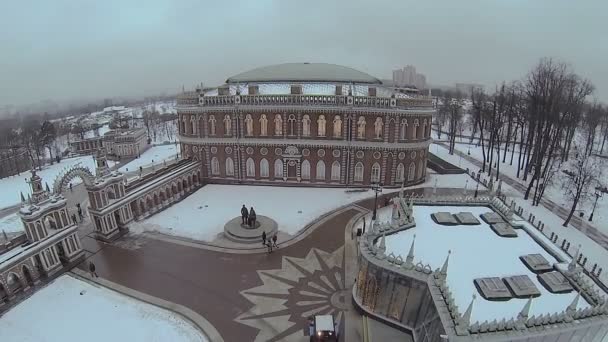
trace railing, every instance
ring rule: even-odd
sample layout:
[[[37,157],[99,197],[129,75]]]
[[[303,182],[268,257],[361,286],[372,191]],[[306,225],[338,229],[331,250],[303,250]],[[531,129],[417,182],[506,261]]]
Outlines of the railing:
[[[353,96],[353,103],[348,105],[347,96],[333,95],[240,95],[240,105],[273,105],[296,106],[300,105],[305,106],[347,106],[377,108],[408,108],[431,107],[433,101],[429,98],[393,98],[369,96]],[[182,93],[177,98],[177,104],[181,106],[192,106],[196,105],[207,106],[233,106],[239,104],[235,102],[236,96],[232,95],[206,96],[202,97],[199,104],[199,94],[195,92]],[[392,100],[396,101],[394,105],[391,104]]]

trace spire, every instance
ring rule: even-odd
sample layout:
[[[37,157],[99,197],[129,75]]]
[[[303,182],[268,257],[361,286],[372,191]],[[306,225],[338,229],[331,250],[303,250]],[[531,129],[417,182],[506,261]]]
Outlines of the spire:
[[[108,166],[106,156],[106,152],[104,148],[100,148],[94,156],[95,163],[96,167],[95,172],[97,177],[102,177],[107,175],[111,172]]]
[[[518,315],[518,318],[521,319],[527,319],[529,316],[531,306],[532,298],[533,297],[530,297]]]
[[[571,260],[571,261],[568,266],[568,271],[572,272],[573,271],[575,270],[577,265],[577,261],[581,247],[581,245],[579,244],[574,256],[573,257]]]
[[[383,253],[386,249],[385,240],[385,233],[383,233],[380,241],[379,249],[383,250],[382,251]]]
[[[414,257],[414,251],[415,241],[416,235],[414,234],[410,249],[406,258],[406,263],[411,264],[409,263],[413,263]]]
[[[448,256],[447,256],[445,261],[441,269],[440,274],[445,277],[447,276],[447,272],[448,268],[449,259],[451,252],[451,250],[448,251]]]
[[[470,325],[470,321],[472,312],[473,304],[476,298],[475,294],[473,294],[472,299],[464,314],[461,317],[461,325],[468,326]]]
[[[579,299],[580,297],[580,293],[577,293],[577,294],[570,305],[567,307],[566,311],[571,312],[576,311],[578,304]]]
[[[21,201],[23,204],[25,202],[25,198],[22,191],[21,193],[20,191],[20,195]]]

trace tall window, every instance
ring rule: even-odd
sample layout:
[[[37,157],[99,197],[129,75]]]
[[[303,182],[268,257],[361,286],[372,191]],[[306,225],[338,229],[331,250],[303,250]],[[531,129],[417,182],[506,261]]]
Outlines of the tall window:
[[[415,119],[413,123],[413,139],[418,139],[418,132],[419,120],[417,119]]]
[[[357,182],[361,182],[363,181],[364,167],[362,162],[358,162],[355,166],[355,170],[354,181]]]
[[[232,120],[230,116],[229,115],[225,115],[223,120],[224,124],[224,135],[231,135],[232,129]]]
[[[268,178],[269,176],[269,165],[268,161],[264,158],[260,161],[260,176],[264,178]]]
[[[304,115],[302,119],[302,135],[307,137],[310,136],[310,119],[309,115]]]
[[[317,162],[316,171],[316,179],[319,180],[324,180],[325,178],[325,164],[323,161],[319,161]]]
[[[246,176],[249,177],[255,177],[255,164],[252,158],[248,158],[246,162]]]
[[[248,136],[252,136],[253,134],[253,120],[251,115],[249,114],[247,114],[245,119],[246,129],[246,135]]]
[[[310,173],[311,169],[310,164],[308,160],[304,160],[301,165],[301,178],[307,180],[311,179],[310,178]]]
[[[401,123],[400,124],[400,130],[399,139],[401,140],[405,140],[406,138],[406,133],[408,125],[407,119],[402,119]]]
[[[365,118],[364,116],[360,116],[357,123],[357,138],[360,139],[365,139],[365,129],[366,123]]]
[[[274,165],[274,177],[277,178],[282,178],[283,176],[283,163],[281,159],[276,159]]]
[[[213,157],[211,161],[211,171],[212,175],[220,175],[219,161],[218,160],[216,157]]]
[[[400,183],[404,181],[405,169],[403,164],[401,163],[397,166],[396,173],[396,182],[398,182]]]
[[[289,117],[288,122],[289,130],[289,134],[290,136],[294,136],[296,132],[295,127],[296,120],[295,115],[291,114]]]
[[[267,136],[267,132],[268,120],[265,114],[262,114],[259,121],[260,121],[260,135],[263,136]]]
[[[226,176],[234,176],[234,163],[232,159],[233,158],[228,157],[225,162]]]
[[[326,120],[324,115],[320,115],[317,120],[318,128],[317,133],[318,131],[318,136],[323,137],[326,135]]]
[[[337,115],[334,117],[333,124],[333,136],[336,138],[340,138],[342,134],[342,121],[339,115]]]
[[[420,160],[418,164],[417,177],[418,179],[422,179],[422,178],[424,171],[424,164],[422,160]]]
[[[216,120],[214,116],[215,115],[210,115],[209,118],[209,134],[213,136],[216,135]]]
[[[408,172],[408,181],[413,181],[415,177],[416,167],[414,162],[412,162],[409,167]]]
[[[373,183],[379,183],[380,179],[380,166],[378,163],[374,163],[371,169],[371,177],[370,181]]]
[[[283,134],[283,130],[282,126],[283,122],[282,118],[280,114],[276,114],[274,118],[275,128],[274,132],[276,136],[280,136]]]
[[[422,138],[426,138],[427,136],[427,121],[425,118],[423,121],[423,129]]]
[[[331,180],[334,181],[339,181],[340,179],[340,175],[341,167],[339,162],[338,161],[334,161],[332,164],[331,173]]]
[[[194,135],[196,131],[195,126],[196,128],[196,119],[194,115],[192,115],[190,121],[190,134]]]

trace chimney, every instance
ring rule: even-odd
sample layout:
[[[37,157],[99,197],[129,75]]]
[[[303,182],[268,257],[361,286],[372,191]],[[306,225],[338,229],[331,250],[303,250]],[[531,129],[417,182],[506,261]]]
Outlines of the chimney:
[[[302,95],[302,86],[300,85],[291,85],[291,94],[294,95]]]

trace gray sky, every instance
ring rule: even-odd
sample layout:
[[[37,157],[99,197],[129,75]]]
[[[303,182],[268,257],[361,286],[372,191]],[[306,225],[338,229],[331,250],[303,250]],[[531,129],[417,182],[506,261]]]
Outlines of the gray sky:
[[[119,0],[90,1],[86,0],[0,1],[0,105],[29,103],[47,99],[62,101],[70,99],[154,95],[164,91],[171,92],[203,82],[207,85],[217,85],[231,75],[259,66],[287,62],[324,62],[342,64],[368,72],[380,78],[390,78],[392,69],[412,63],[433,84],[452,84],[456,82],[479,82],[491,87],[497,82],[521,78],[542,56],[552,56],[571,63],[579,74],[590,79],[597,87],[595,97],[608,103],[608,53],[606,16],[608,5],[607,0],[525,0],[365,1],[311,0],[301,1],[279,0],[217,0],[213,1],[175,0],[141,1]]]

